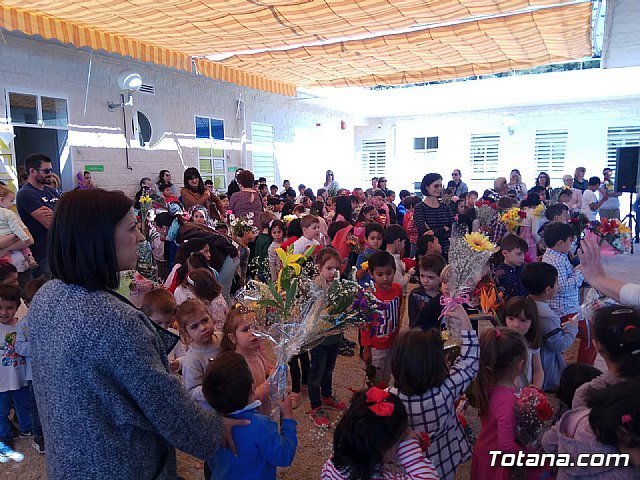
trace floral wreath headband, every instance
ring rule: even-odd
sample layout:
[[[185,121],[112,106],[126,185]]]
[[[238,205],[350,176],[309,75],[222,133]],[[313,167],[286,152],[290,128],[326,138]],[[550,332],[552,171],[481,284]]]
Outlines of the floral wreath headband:
[[[236,302],[231,308],[232,311],[238,311],[239,315],[243,315],[251,313],[255,313],[255,310],[252,309],[239,302]]]

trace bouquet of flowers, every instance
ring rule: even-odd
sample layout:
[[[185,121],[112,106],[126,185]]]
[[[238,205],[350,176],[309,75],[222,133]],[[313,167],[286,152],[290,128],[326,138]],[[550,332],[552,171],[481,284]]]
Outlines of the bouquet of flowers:
[[[526,218],[526,212],[518,207],[513,207],[502,214],[501,219],[505,224],[511,233],[517,233],[522,221]]]
[[[272,390],[282,399],[286,390],[286,382],[287,362],[295,355],[318,344],[326,337],[340,332],[351,326],[358,326],[375,323],[381,314],[385,305],[378,301],[371,290],[362,288],[353,280],[342,280],[337,277],[326,290],[309,281],[306,297],[295,303],[296,284],[302,279],[296,277],[292,279],[290,289],[279,294],[272,282],[268,284],[252,281],[237,297],[238,301],[254,309],[256,314],[255,334],[272,342],[276,356],[276,370],[270,379]]]
[[[238,217],[231,213],[228,217],[229,221],[229,225],[234,235],[238,236],[242,236],[245,232],[253,230],[257,232],[257,228],[254,225],[254,220],[253,222],[254,212],[250,212],[243,216]]]
[[[358,237],[352,234],[347,235],[346,243],[347,247],[348,247],[350,252],[353,253],[357,255],[361,253],[362,253],[363,249],[362,245]]]
[[[603,218],[601,222],[593,221],[587,229],[587,231],[596,236],[599,237],[599,245],[602,246],[605,242],[612,247],[616,251],[613,253],[630,253],[631,249],[631,229],[616,219],[611,219]]]
[[[475,205],[477,212],[477,217],[479,221],[481,226],[488,226],[491,221],[497,216],[497,207],[495,203],[488,200],[482,199],[477,201]]]
[[[150,195],[146,194],[140,196],[139,202],[140,204],[140,212],[141,232],[146,240],[138,244],[137,248],[138,258],[135,271],[145,279],[154,284],[159,282],[157,266],[154,261],[151,242],[153,241],[154,232],[153,225],[153,220],[155,212],[151,207],[152,203],[152,199]]]
[[[588,217],[583,213],[579,211],[572,212],[569,220],[569,224],[573,229],[576,238],[579,239],[582,237],[583,232],[590,224]]]
[[[546,421],[550,420],[553,414],[553,409],[549,401],[543,392],[534,387],[528,386],[523,388],[517,396],[516,402],[514,406],[516,422],[516,440],[521,446],[535,448],[539,448],[539,437]]]
[[[541,203],[537,206],[531,211],[532,215],[536,216],[537,217],[542,217],[544,214],[546,210],[545,205],[542,203]]]
[[[453,227],[452,231],[451,242],[449,254],[451,274],[448,284],[450,297],[440,299],[444,307],[442,312],[448,332],[447,341],[456,344],[460,344],[460,326],[457,320],[447,317],[447,313],[458,305],[469,304],[471,300],[470,296],[478,283],[484,276],[488,260],[499,248],[483,234],[478,232],[463,234],[464,230]]]

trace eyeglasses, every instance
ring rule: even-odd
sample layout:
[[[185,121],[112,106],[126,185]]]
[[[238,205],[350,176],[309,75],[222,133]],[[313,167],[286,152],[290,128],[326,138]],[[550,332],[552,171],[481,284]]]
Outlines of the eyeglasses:
[[[454,172],[453,174],[452,172],[452,176],[459,176],[459,174]]]
[[[39,169],[41,168],[35,170],[40,171],[46,174],[49,174],[53,172],[55,170],[52,168]]]

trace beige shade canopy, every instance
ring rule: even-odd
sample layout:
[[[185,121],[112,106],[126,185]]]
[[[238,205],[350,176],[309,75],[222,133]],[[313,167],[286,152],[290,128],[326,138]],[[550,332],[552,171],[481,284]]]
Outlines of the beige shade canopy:
[[[214,78],[287,95],[295,95],[295,87],[306,85],[369,85],[377,83],[404,83],[501,71],[555,61],[575,59],[590,54],[590,2],[576,4],[568,0],[218,0],[3,0],[0,10],[0,27],[84,47],[115,53],[191,72],[194,56],[198,73]],[[228,54],[274,48],[290,49],[233,56],[221,63],[205,59],[207,55]],[[399,35],[393,31],[414,29]],[[320,42],[338,42],[328,45],[316,45]],[[501,18],[482,18],[496,15]]]

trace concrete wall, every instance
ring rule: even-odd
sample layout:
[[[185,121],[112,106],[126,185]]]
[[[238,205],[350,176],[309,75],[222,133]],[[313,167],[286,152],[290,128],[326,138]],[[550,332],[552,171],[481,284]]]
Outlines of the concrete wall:
[[[534,162],[534,154],[536,130],[567,129],[568,136],[564,173],[573,173],[577,166],[586,166],[587,176],[600,175],[607,161],[607,128],[619,126],[640,126],[640,99],[627,99],[586,103],[510,108],[409,117],[370,119],[369,126],[356,128],[355,139],[357,149],[364,139],[387,138],[387,175],[390,187],[397,191],[403,188],[411,189],[414,181],[420,181],[423,175],[433,171],[441,173],[446,182],[450,179],[451,169],[458,168],[462,170],[463,180],[473,188],[481,190],[490,186],[491,181],[472,181],[471,176],[470,153],[470,138],[472,134],[500,134],[498,175],[508,177],[511,168],[519,168],[527,185],[532,186],[538,171]],[[413,137],[439,136],[439,150],[430,160],[416,162],[413,150]],[[516,119],[513,136],[509,134],[504,123],[505,115]],[[558,179],[553,185],[561,185]]]
[[[353,130],[356,119],[337,110],[311,104],[303,99],[291,98],[241,87],[118,57],[83,50],[5,33],[6,45],[0,42],[0,82],[6,94],[1,99],[3,118],[0,123],[7,122],[6,92],[11,91],[65,98],[68,102],[69,123],[68,156],[60,161],[71,161],[75,173],[88,164],[104,165],[104,173],[93,173],[94,181],[102,187],[134,192],[141,177],[146,176],[156,179],[160,169],[166,168],[172,171],[174,183],[182,185],[182,171],[189,166],[197,166],[197,147],[200,142],[195,139],[194,116],[202,116],[223,119],[225,124],[225,142],[226,168],[241,166],[251,168],[250,122],[274,124],[275,152],[280,174],[285,175],[294,183],[309,182],[314,187],[321,186],[326,168],[333,169],[337,179],[354,177],[358,173],[353,154]],[[125,108],[128,133],[128,140],[123,135],[122,108],[109,113],[106,102],[120,102],[120,91],[115,80],[122,70],[132,70],[142,74],[143,82],[155,86],[155,95],[135,94],[133,107]],[[166,134],[155,148],[141,148],[132,135],[131,116],[137,109],[156,119]],[[244,115],[236,119],[238,99],[244,102]],[[126,169],[125,144],[128,148],[130,170]],[[249,154],[242,154],[244,140]],[[340,120],[346,121],[346,129],[341,129]],[[227,173],[228,180],[232,179],[234,173]]]
[[[638,23],[640,16],[640,2],[636,0],[607,0],[607,7],[602,57],[602,64],[604,68],[614,68],[640,65],[640,30]]]

